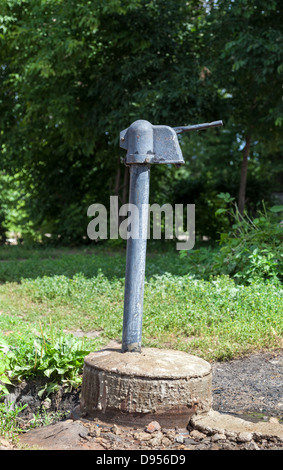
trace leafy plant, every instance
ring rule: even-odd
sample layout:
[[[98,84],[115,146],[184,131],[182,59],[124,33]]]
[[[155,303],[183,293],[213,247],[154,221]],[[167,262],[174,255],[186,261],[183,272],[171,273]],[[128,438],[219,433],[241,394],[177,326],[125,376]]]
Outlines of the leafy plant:
[[[7,372],[9,369],[9,360],[3,350],[3,346],[1,344],[0,346],[0,392],[7,393],[8,393],[8,389],[7,389],[6,385],[11,385],[11,381],[10,380]]]
[[[53,424],[67,417],[68,416],[68,412],[65,413],[60,411],[55,412],[48,410],[43,406],[42,409],[39,410],[35,413],[33,413],[33,417],[29,420],[28,425],[28,429],[32,429],[37,427],[46,426]],[[48,398],[44,400],[47,402]]]
[[[282,249],[283,235],[283,228],[280,219],[277,215],[283,208],[282,206],[274,206],[267,210],[263,202],[263,210],[259,211],[258,216],[253,218],[246,213],[240,214],[235,204],[233,209],[225,209],[234,220],[230,233],[221,233],[220,240],[221,249],[213,258],[212,268],[218,273],[228,274],[245,282],[251,282],[257,279],[278,281],[282,278],[283,266],[283,253]]]
[[[10,348],[7,354],[9,361],[9,367],[11,380],[20,380],[31,377],[39,376],[47,378],[47,382],[39,394],[42,396],[44,392],[48,395],[63,386],[70,390],[74,387],[77,387],[81,382],[80,374],[82,370],[84,358],[90,351],[83,348],[82,341],[75,339],[72,335],[56,334],[52,331],[49,338],[42,332],[43,335],[29,338],[25,337],[18,340],[18,345]]]
[[[7,406],[2,399],[3,399],[4,395],[0,393],[0,435],[6,438],[14,438],[15,434],[20,432],[23,430],[19,427],[18,420],[18,415],[27,405],[20,406],[15,403],[13,407],[11,406]]]
[[[275,254],[274,254],[267,249],[259,250],[257,247],[248,258],[249,261],[246,267],[241,272],[237,272],[234,277],[251,282],[255,280],[264,279],[269,279],[278,280],[278,263],[275,258]]]

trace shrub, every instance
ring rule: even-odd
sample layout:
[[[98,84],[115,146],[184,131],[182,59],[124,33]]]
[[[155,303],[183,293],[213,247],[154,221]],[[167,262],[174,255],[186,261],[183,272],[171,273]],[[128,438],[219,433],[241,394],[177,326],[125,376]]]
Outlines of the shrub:
[[[232,222],[231,230],[226,233],[221,233],[219,242],[220,244],[220,249],[202,248],[192,251],[189,255],[189,272],[199,278],[208,279],[212,275],[228,275],[241,283],[248,284],[255,281],[271,281],[276,283],[282,281],[283,265],[283,254],[282,250],[283,242],[283,224],[280,220],[279,214],[283,211],[283,206],[273,206],[268,211],[263,203],[263,210],[258,213],[257,217],[252,218],[246,213],[240,214],[236,205],[232,206],[232,210],[224,207],[216,211],[223,216],[225,212]],[[234,203],[232,198],[227,194],[220,194],[221,198],[228,204]],[[179,256],[182,258],[186,255],[182,251]]]
[[[220,240],[221,250],[214,256],[213,263],[213,268],[219,273],[227,274],[244,282],[250,283],[256,280],[268,280],[277,281],[282,280],[283,264],[283,254],[282,250],[283,234],[283,228],[277,213],[283,210],[283,206],[273,206],[268,212],[263,203],[263,210],[259,212],[257,217],[251,219],[247,213],[240,214],[236,205],[231,214],[234,220],[230,233],[221,234]]]

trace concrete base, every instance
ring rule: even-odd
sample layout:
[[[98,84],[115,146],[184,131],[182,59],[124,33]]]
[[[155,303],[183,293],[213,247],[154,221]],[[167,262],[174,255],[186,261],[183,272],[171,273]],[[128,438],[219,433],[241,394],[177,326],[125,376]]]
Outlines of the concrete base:
[[[84,366],[80,410],[81,416],[90,417],[96,417],[113,423],[143,425],[153,420],[157,420],[163,426],[170,423],[170,427],[175,426],[186,427],[194,414],[208,413],[211,408],[212,400],[211,384],[212,380],[212,373],[210,364],[202,359],[180,351],[145,348],[141,353],[127,352],[123,353],[118,349],[106,349],[86,355]]]

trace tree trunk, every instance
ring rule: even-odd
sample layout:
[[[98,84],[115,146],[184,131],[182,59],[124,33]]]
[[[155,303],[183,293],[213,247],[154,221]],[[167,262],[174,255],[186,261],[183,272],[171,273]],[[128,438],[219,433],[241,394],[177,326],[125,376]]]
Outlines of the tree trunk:
[[[243,150],[243,157],[241,171],[240,185],[238,199],[238,209],[241,215],[242,214],[243,214],[245,206],[246,188],[247,176],[248,164],[248,160],[250,149],[251,138],[250,136],[246,136],[246,141],[245,146]]]
[[[115,196],[119,196],[120,180],[121,168],[120,157],[118,157],[117,162],[117,169],[115,181],[114,190],[114,194]]]
[[[124,180],[123,183],[122,201],[122,205],[126,204],[128,201],[127,202],[128,190],[129,172],[129,167],[125,166]]]
[[[124,176],[122,190],[122,196],[121,205],[124,205],[128,203],[128,191],[129,171],[129,167],[125,166],[124,171]],[[120,216],[119,219],[119,223],[121,223],[124,219],[125,221],[126,216]]]

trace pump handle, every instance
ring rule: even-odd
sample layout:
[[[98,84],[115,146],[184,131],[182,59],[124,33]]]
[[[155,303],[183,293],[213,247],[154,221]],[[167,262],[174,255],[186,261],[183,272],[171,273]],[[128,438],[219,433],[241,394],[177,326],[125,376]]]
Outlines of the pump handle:
[[[223,121],[221,120],[217,121],[215,121],[213,122],[200,124],[188,126],[184,126],[176,127],[173,128],[176,133],[179,134],[183,132],[187,132],[197,130],[201,130],[213,127],[222,126],[223,126]]]

